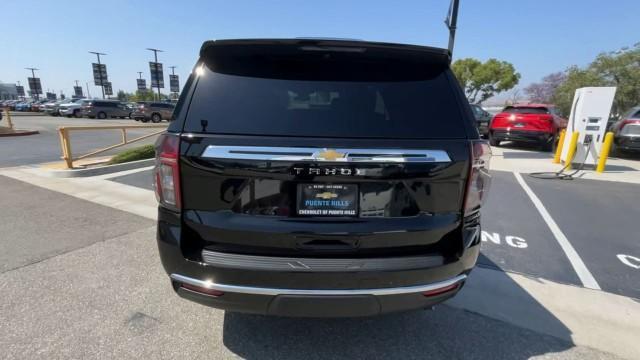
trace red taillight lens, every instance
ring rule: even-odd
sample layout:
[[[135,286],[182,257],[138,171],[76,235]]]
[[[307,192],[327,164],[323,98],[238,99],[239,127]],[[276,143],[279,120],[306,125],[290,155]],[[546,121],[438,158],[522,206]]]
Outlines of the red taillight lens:
[[[210,296],[217,297],[224,295],[224,292],[217,290],[193,285],[189,284],[183,283],[180,286],[185,289],[202,294]]]
[[[635,120],[628,119],[624,120],[620,123],[619,130],[623,130],[626,125],[633,124],[640,124],[640,120]]]
[[[473,140],[471,143],[471,163],[467,185],[464,206],[464,214],[467,215],[477,210],[481,207],[485,200],[489,190],[491,181],[491,177],[489,173],[489,166],[491,155],[491,150],[487,141],[483,140]]]
[[[456,284],[449,285],[444,287],[426,291],[421,294],[426,297],[430,297],[439,295],[458,289],[460,285],[460,283],[454,283]]]
[[[174,210],[181,210],[180,182],[179,163],[178,159],[179,157],[178,151],[179,149],[179,137],[172,134],[163,134],[158,139],[156,143],[156,164],[154,172],[154,184],[156,197],[160,204]]]

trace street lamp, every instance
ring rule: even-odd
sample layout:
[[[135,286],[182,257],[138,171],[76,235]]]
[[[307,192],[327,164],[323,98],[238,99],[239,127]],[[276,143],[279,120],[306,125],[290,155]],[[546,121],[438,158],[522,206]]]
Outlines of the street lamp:
[[[108,55],[105,53],[95,52],[89,51],[89,53],[97,55],[98,67],[99,76],[101,91],[102,89],[102,99],[106,98],[105,97],[104,89],[104,85],[102,73],[101,68],[100,55]]]
[[[156,65],[155,66],[155,73],[158,97],[158,101],[160,101],[161,97],[160,88],[160,82],[158,78],[159,73],[158,68],[158,62],[157,53],[159,52],[163,52],[163,50],[152,48],[147,48],[147,50],[155,52],[154,53],[154,61]],[[152,83],[153,81],[153,74],[151,74],[152,76]]]
[[[34,68],[26,68],[24,69],[30,70],[32,74],[32,78],[34,79],[34,84],[36,84],[35,81],[35,71],[40,69]],[[35,91],[35,99],[38,100],[39,100],[39,93],[37,87],[31,90],[33,91],[31,92]],[[32,95],[34,95],[33,92]]]

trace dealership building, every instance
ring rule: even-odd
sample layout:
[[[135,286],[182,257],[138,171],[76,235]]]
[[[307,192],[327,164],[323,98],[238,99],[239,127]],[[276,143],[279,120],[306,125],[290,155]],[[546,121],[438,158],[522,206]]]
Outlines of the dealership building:
[[[15,84],[8,83],[4,83],[0,82],[0,100],[2,100],[17,99],[18,97],[17,89]]]

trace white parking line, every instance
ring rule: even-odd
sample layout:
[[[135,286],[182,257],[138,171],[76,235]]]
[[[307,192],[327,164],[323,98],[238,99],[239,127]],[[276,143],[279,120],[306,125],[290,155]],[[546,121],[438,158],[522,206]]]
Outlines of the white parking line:
[[[564,252],[578,276],[584,287],[594,289],[600,290],[600,286],[597,282],[565,235],[553,219],[540,200],[526,183],[519,172],[513,172],[514,175],[519,183],[531,200],[539,212]]]

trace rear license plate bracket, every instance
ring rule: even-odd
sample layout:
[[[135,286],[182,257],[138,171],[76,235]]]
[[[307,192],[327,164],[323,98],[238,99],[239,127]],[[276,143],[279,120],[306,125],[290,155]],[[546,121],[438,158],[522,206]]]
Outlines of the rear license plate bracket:
[[[358,185],[354,184],[338,184],[320,183],[308,184],[297,184],[297,199],[296,214],[300,216],[342,217],[353,217],[358,215],[358,202],[359,196]]]

